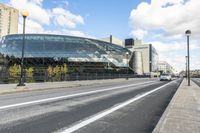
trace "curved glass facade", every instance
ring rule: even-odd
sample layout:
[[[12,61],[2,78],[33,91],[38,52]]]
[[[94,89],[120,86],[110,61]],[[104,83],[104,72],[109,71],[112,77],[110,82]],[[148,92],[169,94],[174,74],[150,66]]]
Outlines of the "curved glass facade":
[[[25,68],[32,67],[37,68],[41,68],[44,72],[49,66],[53,66],[66,64],[73,69],[76,67],[76,69],[81,69],[81,71],[87,70],[87,72],[91,70],[94,72],[98,72],[98,70],[108,70],[108,68],[117,70],[124,69],[127,65],[126,52],[132,53],[130,51],[124,48],[117,45],[98,40],[85,38],[68,36],[60,35],[36,34],[26,34],[25,37]],[[14,64],[20,64],[21,59],[23,34],[16,34],[14,35],[8,35],[2,38],[0,42],[0,71],[9,71],[9,66],[14,66]]]
[[[124,61],[125,57],[125,53],[130,52],[126,49],[117,45],[97,40],[85,38],[66,36],[58,35],[30,34],[26,34],[25,39],[25,58],[55,58],[53,59],[57,60],[60,58],[67,58],[69,62],[70,61],[93,62],[110,62],[114,64],[114,65],[118,67],[123,67],[127,65]],[[2,38],[0,46],[0,52],[4,57],[6,56],[19,58],[21,57],[22,41],[22,35],[18,34],[19,35],[9,35]]]

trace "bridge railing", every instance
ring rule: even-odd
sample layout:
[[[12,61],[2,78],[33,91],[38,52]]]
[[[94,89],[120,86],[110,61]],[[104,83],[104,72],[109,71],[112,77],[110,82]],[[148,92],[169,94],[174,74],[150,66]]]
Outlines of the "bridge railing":
[[[109,79],[126,78],[142,78],[147,77],[149,76],[145,76],[130,74],[126,74],[106,73],[73,73],[61,74],[49,76],[49,75],[44,73],[42,74],[35,74],[32,76],[31,77],[25,76],[24,80],[28,83],[41,82],[51,82],[68,81],[85,80],[96,80]],[[19,75],[15,76],[12,76],[7,73],[0,73],[0,84],[11,83],[18,83],[19,81]]]

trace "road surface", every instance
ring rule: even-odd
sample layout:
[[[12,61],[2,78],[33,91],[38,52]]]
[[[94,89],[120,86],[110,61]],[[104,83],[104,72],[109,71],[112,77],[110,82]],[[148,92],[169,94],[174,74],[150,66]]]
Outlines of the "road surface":
[[[64,132],[68,133],[72,132],[83,133],[119,133],[126,132],[124,133],[143,132],[152,132],[159,119],[176,91],[181,82],[181,78],[170,82],[162,82],[157,79],[140,79],[138,80],[130,80],[112,84],[96,85],[72,88],[47,90],[3,95],[0,96],[0,132],[5,133],[39,133],[60,132]]]
[[[199,87],[200,85],[200,78],[193,78],[192,81],[195,82]]]

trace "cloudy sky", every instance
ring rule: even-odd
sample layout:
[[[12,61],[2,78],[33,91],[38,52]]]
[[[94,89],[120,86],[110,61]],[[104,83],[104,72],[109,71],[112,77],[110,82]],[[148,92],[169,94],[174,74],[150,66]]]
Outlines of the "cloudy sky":
[[[199,11],[200,4],[200,0],[1,0],[2,3],[8,4],[20,10],[23,9],[28,9],[30,13],[27,23],[27,32],[32,33],[48,33],[63,34],[96,38],[108,37],[111,34],[121,39],[133,37],[139,39],[143,39],[145,43],[152,43],[157,50],[158,51],[160,60],[164,60],[168,62],[173,66],[180,71],[185,68],[186,42],[186,38],[184,35],[185,29],[191,29],[192,33],[191,40],[191,65],[192,69],[200,69],[200,9]],[[19,27],[19,32],[22,32],[22,18],[20,18]]]

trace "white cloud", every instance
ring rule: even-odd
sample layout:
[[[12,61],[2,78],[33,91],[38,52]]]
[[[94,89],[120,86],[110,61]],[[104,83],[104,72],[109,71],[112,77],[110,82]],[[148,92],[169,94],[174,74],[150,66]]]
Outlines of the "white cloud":
[[[42,26],[42,25],[37,22],[30,19],[27,19],[26,28],[26,33],[39,33],[44,32],[44,30]],[[19,29],[19,33],[22,33],[23,27],[23,20],[21,19],[20,18],[18,27]]]
[[[160,53],[165,52],[170,52],[174,51],[177,52],[181,51],[180,52],[184,50],[186,51],[187,47],[186,42],[176,42],[164,43],[158,41],[156,42],[151,42],[152,45],[153,43],[153,45]],[[193,50],[199,49],[200,47],[196,41],[192,41],[190,45],[190,49]]]
[[[142,3],[138,5],[137,9],[133,9],[130,16],[130,24],[135,28],[145,29],[146,30],[161,29],[168,33],[173,34],[184,34],[185,29],[191,29],[193,34],[200,34],[200,16],[199,12],[200,2],[199,0],[190,0],[186,2],[183,2],[186,0],[151,0],[151,3],[149,4],[145,2],[142,2]]]
[[[29,18],[33,20],[39,22],[37,23],[45,24],[49,25],[50,23],[50,16],[48,12],[48,10],[44,9],[42,6],[42,0],[10,0],[10,4],[14,7],[20,10],[25,9],[27,9],[29,12]]]
[[[186,42],[178,42],[164,43],[158,41],[156,42],[150,42],[156,49],[158,51],[159,55],[159,60],[163,60],[168,62],[169,63],[175,68],[179,71],[183,70],[185,66],[184,64],[185,64],[186,46]],[[194,69],[200,68],[197,64],[200,63],[199,58],[199,56],[197,56],[195,51],[196,51],[200,50],[200,46],[199,46],[197,41],[191,41],[190,47],[191,53],[191,68]]]
[[[137,30],[133,30],[130,34],[131,35],[138,39],[143,39],[145,35],[147,35],[148,32],[146,30],[138,29]]]
[[[84,24],[84,19],[79,15],[72,14],[71,12],[66,10],[62,8],[54,8],[52,11],[53,16],[55,19],[54,18],[54,23],[57,25],[59,25],[63,27],[71,28],[75,28],[77,25],[78,24]]]
[[[26,33],[42,33],[59,34],[76,36],[85,37],[92,37],[78,30],[70,30],[67,28],[75,28],[79,24],[84,24],[84,20],[82,16],[78,15],[76,15],[65,9],[60,7],[59,4],[60,1],[55,1],[55,7],[51,9],[47,9],[43,7],[43,0],[10,0],[9,4],[14,7],[16,8],[20,11],[23,9],[27,9],[29,12],[29,16],[27,17],[26,28]],[[20,14],[19,23],[19,33],[22,33],[22,27],[23,23],[21,15]],[[69,4],[67,0],[63,0],[60,2],[66,6],[70,5]],[[47,28],[51,30],[47,30],[43,27],[46,25],[53,28]],[[62,28],[62,30],[58,29]]]
[[[160,56],[160,60],[164,60],[168,62],[173,66],[180,70],[184,69],[185,65],[186,45],[186,38],[184,34],[185,30],[190,29],[192,33],[190,45],[191,55],[191,65],[192,69],[197,69],[199,66],[200,60],[199,62],[200,53],[196,51],[200,50],[200,44],[199,46],[200,38],[199,40],[200,34],[200,16],[199,12],[200,2],[199,0],[151,0],[149,3],[145,2],[141,2],[137,7],[131,11],[129,19],[129,23],[132,29],[132,35],[136,36],[140,33],[144,33],[145,37],[152,43],[157,50]],[[141,32],[136,32],[139,28]],[[199,58],[194,58],[195,55]],[[141,31],[147,31],[146,32]]]

